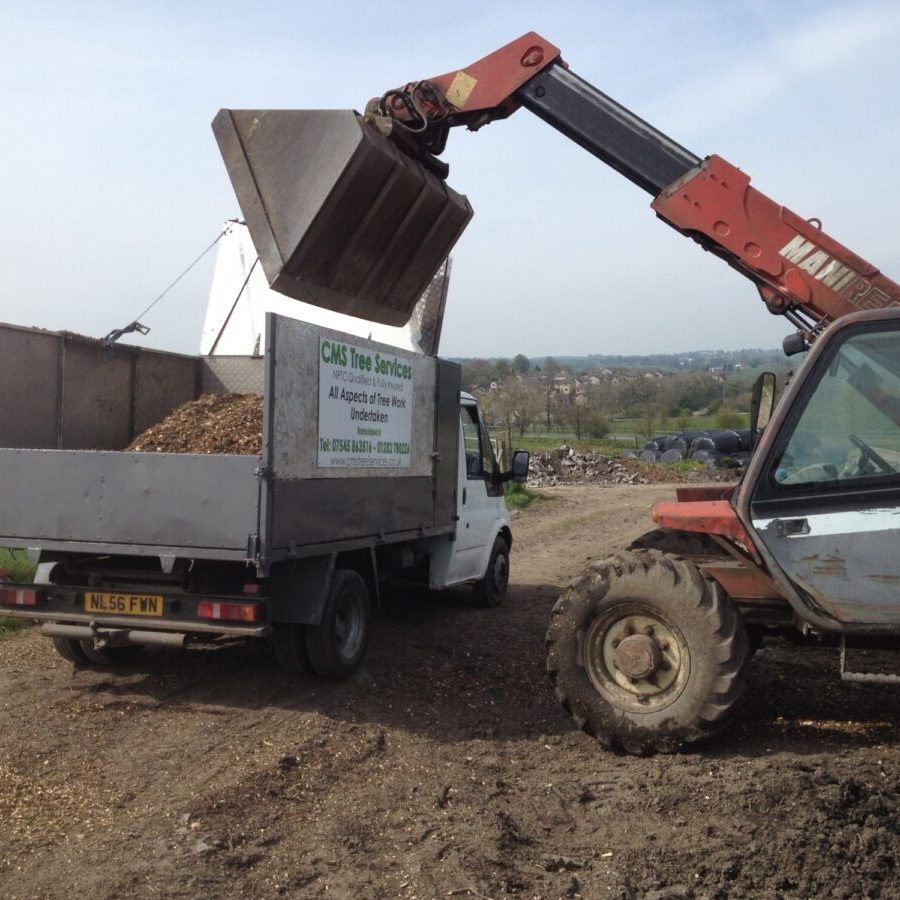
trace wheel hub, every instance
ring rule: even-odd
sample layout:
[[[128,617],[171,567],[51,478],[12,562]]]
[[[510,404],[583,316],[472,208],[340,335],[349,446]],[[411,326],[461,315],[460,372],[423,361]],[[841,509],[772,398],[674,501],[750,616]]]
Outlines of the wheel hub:
[[[657,672],[663,659],[662,651],[656,641],[650,636],[643,634],[634,634],[623,639],[615,649],[614,660],[616,666],[628,679],[645,679]]]
[[[583,663],[591,681],[599,692],[623,708],[646,713],[667,706],[683,688],[690,665],[686,647],[679,631],[658,618],[637,610],[630,612],[623,610],[596,619],[586,633],[583,645]]]

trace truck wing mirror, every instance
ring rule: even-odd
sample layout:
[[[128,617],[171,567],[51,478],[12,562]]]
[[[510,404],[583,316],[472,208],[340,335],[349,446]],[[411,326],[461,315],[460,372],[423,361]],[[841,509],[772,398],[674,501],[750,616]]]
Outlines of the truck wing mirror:
[[[510,470],[503,472],[495,471],[493,478],[494,484],[504,484],[510,481],[515,481],[519,483],[524,483],[527,478],[530,461],[530,452],[525,450],[516,450],[514,453]]]
[[[517,450],[514,452],[511,469],[511,479],[519,483],[524,483],[527,479],[530,460],[530,452],[525,450]]]
[[[755,448],[759,435],[768,424],[771,419],[775,403],[776,376],[771,372],[763,372],[757,379],[753,387],[751,399],[750,427],[751,431],[751,445]]]

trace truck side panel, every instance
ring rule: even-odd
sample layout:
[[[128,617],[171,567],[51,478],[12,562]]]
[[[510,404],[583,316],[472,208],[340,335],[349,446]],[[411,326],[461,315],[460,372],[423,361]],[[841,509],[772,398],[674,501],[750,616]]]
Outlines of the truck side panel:
[[[267,326],[268,337],[264,460],[269,488],[264,505],[263,545],[267,556],[301,555],[338,542],[366,540],[389,541],[453,530],[455,509],[453,499],[457,463],[459,366],[271,314]],[[353,365],[349,350],[409,367],[400,409],[394,405],[390,383],[400,379]],[[321,452],[321,441],[349,422],[353,436],[371,448],[336,464]],[[376,466],[378,441],[399,439],[409,442],[409,452],[400,465]],[[325,340],[331,346],[346,345],[348,366],[336,366],[321,360]],[[321,404],[341,409],[336,419],[321,415]],[[391,402],[385,405],[372,398],[378,393],[390,395]],[[350,409],[362,416],[375,417],[350,419]],[[328,379],[321,392],[319,378]]]
[[[214,555],[246,559],[249,536],[258,532],[259,481],[257,475],[259,457],[77,451],[0,449],[0,470],[3,474],[4,489],[0,512],[0,546],[52,548],[68,541],[64,549],[75,552],[84,549],[151,555],[170,549],[188,550],[191,555],[200,550],[218,551]]]
[[[334,543],[369,538],[409,537],[411,533],[431,533],[438,524],[434,520],[431,478],[367,478],[354,480],[351,484],[332,479],[276,480],[272,488],[273,519],[270,545],[272,549],[330,546]],[[452,522],[444,522],[446,528],[452,527]]]

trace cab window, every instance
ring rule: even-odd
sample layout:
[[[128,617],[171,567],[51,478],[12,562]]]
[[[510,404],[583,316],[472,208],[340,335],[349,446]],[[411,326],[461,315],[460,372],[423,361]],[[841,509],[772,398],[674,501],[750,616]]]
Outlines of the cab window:
[[[494,472],[495,465],[493,450],[486,428],[478,415],[476,407],[464,406],[461,409],[461,425],[465,449],[466,461],[466,468],[468,477],[483,477]]]
[[[824,364],[820,375],[794,427],[776,452],[768,473],[772,488],[793,489],[839,487],[846,483],[879,485],[900,480],[900,331],[856,332],[848,337]]]

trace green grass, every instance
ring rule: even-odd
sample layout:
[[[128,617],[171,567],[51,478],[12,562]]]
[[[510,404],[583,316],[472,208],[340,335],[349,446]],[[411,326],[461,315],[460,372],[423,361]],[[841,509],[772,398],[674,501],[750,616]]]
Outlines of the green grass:
[[[34,574],[35,568],[28,560],[24,552],[0,549],[0,570],[6,570],[8,574],[7,578],[14,582],[27,583],[32,581]],[[16,632],[32,626],[32,620],[24,618],[0,616],[0,640],[6,639]]]
[[[29,583],[33,580],[35,568],[28,560],[25,551],[0,549],[0,569],[8,572],[8,580],[19,583]]]
[[[17,632],[30,627],[34,626],[34,621],[26,618],[17,618],[0,616],[0,641],[7,639]]]
[[[530,506],[533,502],[543,500],[543,495],[536,491],[530,489],[523,485],[516,482],[509,482],[506,487],[505,500],[508,509],[515,509],[520,510],[525,509]]]
[[[706,471],[708,467],[703,463],[691,460],[684,460],[665,464],[674,471],[683,473],[685,472],[702,471]]]

